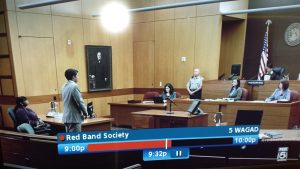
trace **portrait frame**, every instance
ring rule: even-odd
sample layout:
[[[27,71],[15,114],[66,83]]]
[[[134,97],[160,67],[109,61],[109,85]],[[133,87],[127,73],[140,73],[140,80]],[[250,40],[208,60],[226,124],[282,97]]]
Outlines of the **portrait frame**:
[[[87,72],[87,78],[88,92],[107,91],[113,90],[112,89],[112,46],[85,45],[86,60]]]

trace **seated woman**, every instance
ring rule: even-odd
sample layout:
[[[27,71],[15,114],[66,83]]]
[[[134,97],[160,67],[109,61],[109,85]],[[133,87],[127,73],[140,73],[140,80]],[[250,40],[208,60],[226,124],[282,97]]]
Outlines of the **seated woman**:
[[[240,100],[242,95],[242,89],[240,87],[240,79],[236,78],[237,79],[233,79],[232,82],[232,86],[229,92],[229,93],[228,97],[231,98],[235,99],[236,100]]]
[[[32,110],[28,108],[26,108],[29,104],[29,102],[26,97],[22,96],[21,97],[17,97],[16,102],[16,104],[15,109],[14,109],[17,122],[17,126],[22,125],[20,124],[26,123],[30,124],[34,129],[41,126],[45,126],[48,124],[46,124],[41,120],[38,117],[36,113]]]
[[[163,100],[166,100],[167,98],[171,99],[175,99],[176,97],[176,92],[175,92],[173,87],[172,84],[168,83],[164,86],[164,89],[162,95]]]
[[[266,102],[271,101],[275,101],[279,100],[290,101],[290,90],[288,89],[289,87],[289,81],[285,80],[282,80],[279,85],[277,89],[275,89],[275,90],[271,96],[266,99]]]

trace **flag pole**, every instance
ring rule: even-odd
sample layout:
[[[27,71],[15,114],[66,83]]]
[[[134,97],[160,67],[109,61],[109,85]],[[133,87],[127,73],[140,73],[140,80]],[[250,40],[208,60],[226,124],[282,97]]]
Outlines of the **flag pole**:
[[[266,41],[267,39],[267,44],[270,44],[269,43],[269,37],[268,39],[269,35],[269,27],[272,23],[273,22],[269,19],[267,19],[266,23],[267,27],[267,31],[266,29],[267,32],[266,36],[267,34]],[[266,67],[267,66],[269,59],[268,59],[266,63]],[[268,46],[269,46],[270,45],[268,45]]]
[[[266,32],[267,30],[267,44],[270,44],[269,43],[269,37],[268,39],[269,35],[268,37],[269,33],[269,27],[272,23],[273,22],[269,19],[268,18],[266,22],[267,28]],[[266,63],[267,66],[268,62],[269,58]],[[268,45],[268,46],[269,46],[270,45]]]
[[[266,67],[268,62],[268,39],[269,27],[271,23],[272,25],[272,22],[269,18],[266,22],[267,27],[266,30],[264,37],[263,50],[262,50],[260,62],[258,74],[258,80],[264,80],[261,78],[265,75],[266,71]]]
[[[269,32],[269,27],[272,23],[272,22],[269,18],[266,22],[267,28],[267,32]]]

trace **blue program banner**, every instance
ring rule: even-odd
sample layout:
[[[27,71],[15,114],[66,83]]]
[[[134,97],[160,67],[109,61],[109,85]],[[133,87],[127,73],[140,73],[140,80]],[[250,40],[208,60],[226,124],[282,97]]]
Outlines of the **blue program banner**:
[[[236,145],[253,145],[258,144],[259,137],[257,136],[259,135],[250,135],[244,136],[244,135],[242,136],[234,136],[233,139],[233,143],[231,144]]]
[[[189,157],[190,151],[189,153],[189,148],[172,148],[168,149],[152,149],[144,150],[143,153],[143,160],[146,161],[164,160],[168,160],[183,159],[188,159]]]
[[[86,143],[96,143],[127,142],[131,141],[154,140],[174,140],[207,138],[207,139],[211,138],[228,137],[248,135],[258,135],[259,131],[259,126],[255,125],[248,125],[246,126],[230,126],[208,127],[200,127],[178,128],[167,128],[151,129],[129,130],[120,130],[106,131],[92,132],[70,133],[59,133],[57,136],[58,140],[58,144]]]
[[[73,144],[58,144],[58,152],[60,155],[69,154],[81,154],[88,153],[88,143],[77,143]]]

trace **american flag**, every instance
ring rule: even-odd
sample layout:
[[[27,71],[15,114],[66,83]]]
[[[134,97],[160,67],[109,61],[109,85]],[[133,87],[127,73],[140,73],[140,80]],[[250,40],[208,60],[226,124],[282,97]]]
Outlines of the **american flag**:
[[[264,38],[263,50],[262,50],[260,63],[258,76],[258,80],[262,80],[263,75],[266,73],[266,68],[268,60],[268,38],[269,24],[267,24],[267,29],[265,33]]]

